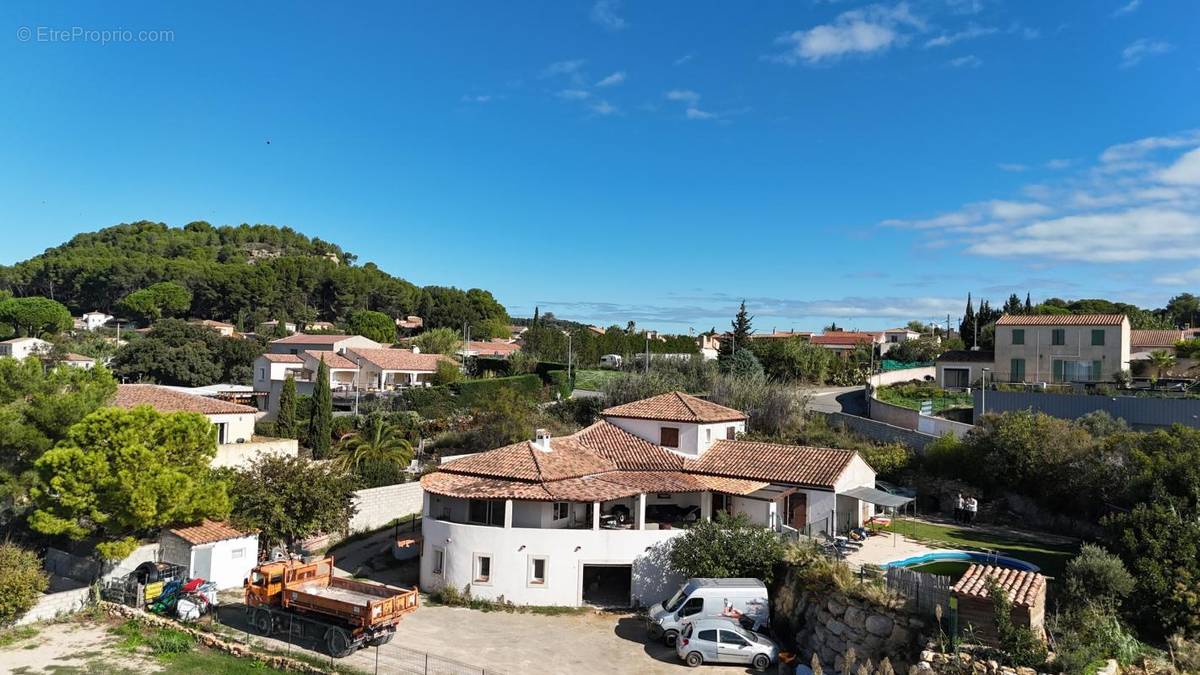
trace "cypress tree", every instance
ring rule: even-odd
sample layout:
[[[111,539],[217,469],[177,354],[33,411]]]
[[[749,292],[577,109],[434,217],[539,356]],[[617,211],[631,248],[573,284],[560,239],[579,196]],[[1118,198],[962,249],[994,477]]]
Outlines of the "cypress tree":
[[[290,373],[284,382],[280,395],[278,413],[276,419],[276,431],[279,436],[285,438],[296,438],[296,385],[293,377]]]
[[[1031,296],[1027,291],[1027,296],[1025,300],[1025,313],[1028,314],[1032,312]]]
[[[976,319],[971,295],[969,292],[965,311],[959,329],[960,337],[967,346],[974,346],[975,334],[975,325]]]
[[[324,459],[329,455],[332,432],[332,395],[330,387],[328,367],[322,358],[317,371],[317,379],[313,396],[312,412],[309,425],[309,436],[314,459]]]

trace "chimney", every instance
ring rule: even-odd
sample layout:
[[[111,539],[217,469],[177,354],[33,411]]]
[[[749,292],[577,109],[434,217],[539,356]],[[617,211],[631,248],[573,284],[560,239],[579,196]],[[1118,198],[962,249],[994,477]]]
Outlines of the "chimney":
[[[534,445],[540,450],[544,452],[551,452],[551,447],[550,443],[551,439],[550,433],[545,429],[536,429],[535,436]]]
[[[411,348],[412,353],[417,354],[421,354],[419,346],[415,345],[414,344]]]

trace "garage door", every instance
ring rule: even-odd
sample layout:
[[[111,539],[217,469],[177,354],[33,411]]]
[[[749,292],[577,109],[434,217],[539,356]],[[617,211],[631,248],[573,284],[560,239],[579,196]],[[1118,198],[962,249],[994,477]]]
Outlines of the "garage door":
[[[617,565],[583,564],[582,591],[581,596],[584,603],[600,607],[626,608],[632,605],[631,587],[632,573],[632,565]]]

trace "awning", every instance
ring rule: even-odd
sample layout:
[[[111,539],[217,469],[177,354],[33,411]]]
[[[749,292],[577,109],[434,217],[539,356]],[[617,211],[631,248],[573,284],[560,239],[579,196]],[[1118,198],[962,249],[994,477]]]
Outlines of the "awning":
[[[871,487],[861,486],[849,490],[841,494],[880,506],[893,508],[905,505],[913,501],[913,498],[888,493]]]

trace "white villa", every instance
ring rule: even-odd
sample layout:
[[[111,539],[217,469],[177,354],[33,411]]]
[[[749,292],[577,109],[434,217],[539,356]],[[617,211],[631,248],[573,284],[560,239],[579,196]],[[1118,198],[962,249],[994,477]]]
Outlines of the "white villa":
[[[294,439],[286,439],[255,436],[254,431],[255,420],[259,411],[254,407],[209,397],[185,393],[168,387],[148,384],[120,384],[112,406],[123,408],[132,408],[142,405],[149,405],[160,413],[183,412],[193,412],[205,415],[217,428],[217,453],[212,463],[213,467],[238,467],[247,465],[261,454],[298,456],[298,442]]]
[[[448,462],[421,479],[424,495],[420,586],[427,591],[449,584],[484,598],[502,598],[519,604],[573,606],[592,603],[625,606],[658,602],[678,580],[665,565],[667,542],[698,520],[711,518],[715,512],[747,515],[753,523],[787,534],[841,532],[860,525],[873,514],[873,505],[846,494],[858,488],[874,488],[875,471],[855,452],[837,449],[791,446],[736,440],[745,427],[745,414],[677,391],[604,410],[603,420],[572,435],[555,439],[540,431],[538,438]]]
[[[336,392],[372,392],[389,391],[414,386],[427,386],[431,383],[439,362],[450,359],[443,355],[423,354],[416,348],[389,348],[360,335],[297,334],[271,341],[266,353],[257,358],[254,364],[253,384],[256,392],[266,392],[266,408],[269,415],[276,414],[283,383],[290,374],[295,380],[299,395],[311,395],[320,361],[324,361],[330,373],[330,387]]]
[[[109,322],[113,320],[113,316],[99,310],[95,310],[90,312],[85,313],[81,316],[82,322],[82,328],[89,331],[94,331],[104,326]]]
[[[6,356],[20,360],[32,356],[40,356],[50,352],[52,344],[39,338],[31,337],[18,337],[0,342],[0,356]]]

